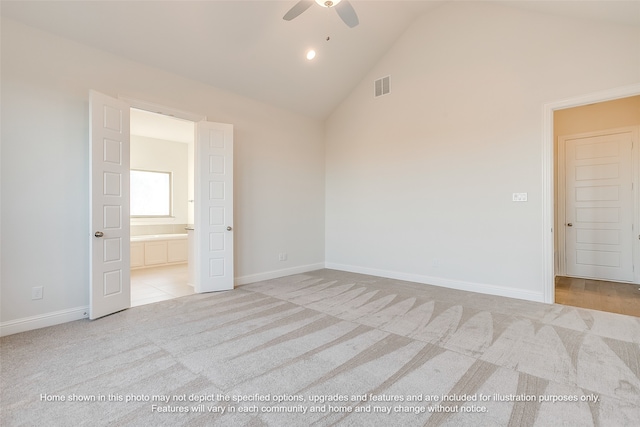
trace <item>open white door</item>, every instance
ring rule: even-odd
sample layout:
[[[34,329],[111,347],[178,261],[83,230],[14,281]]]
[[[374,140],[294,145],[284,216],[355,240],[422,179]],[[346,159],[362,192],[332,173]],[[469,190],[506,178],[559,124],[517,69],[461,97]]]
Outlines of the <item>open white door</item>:
[[[90,95],[90,221],[91,225],[90,244],[90,319],[95,319],[130,307],[130,241],[129,214],[130,124],[128,104],[91,90]]]
[[[203,121],[196,123],[196,133],[195,196],[194,229],[195,227],[196,249],[195,259],[196,265],[195,291],[199,293],[234,289],[233,233],[233,126],[229,124],[222,124]]]

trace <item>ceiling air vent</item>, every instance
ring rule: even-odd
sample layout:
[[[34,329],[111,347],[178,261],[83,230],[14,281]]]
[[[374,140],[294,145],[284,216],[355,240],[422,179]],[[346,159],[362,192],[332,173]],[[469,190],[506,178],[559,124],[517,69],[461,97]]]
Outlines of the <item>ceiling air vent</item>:
[[[391,93],[390,92],[390,76],[386,76],[379,79],[375,80],[374,85],[374,96],[377,97]]]

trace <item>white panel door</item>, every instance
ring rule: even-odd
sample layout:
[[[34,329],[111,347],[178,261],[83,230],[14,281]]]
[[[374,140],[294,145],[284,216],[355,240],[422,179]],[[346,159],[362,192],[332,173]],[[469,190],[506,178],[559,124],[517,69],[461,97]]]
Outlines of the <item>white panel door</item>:
[[[130,152],[129,143],[130,133],[128,104],[91,90],[90,95],[90,221],[91,225],[90,244],[90,318],[95,319],[130,307],[130,240],[129,217],[129,185]]]
[[[565,235],[566,272],[568,276],[617,281],[633,281],[633,191],[632,150],[633,130],[583,137],[565,137],[566,194],[565,202],[566,210]]]
[[[196,125],[195,206],[195,222],[196,254],[195,259],[196,265],[195,292],[208,292],[234,289],[233,233],[233,125],[199,121]]]

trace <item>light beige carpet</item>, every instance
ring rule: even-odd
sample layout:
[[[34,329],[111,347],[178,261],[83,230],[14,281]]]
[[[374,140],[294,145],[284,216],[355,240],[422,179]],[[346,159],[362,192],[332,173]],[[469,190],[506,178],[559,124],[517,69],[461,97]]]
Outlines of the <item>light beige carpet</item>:
[[[109,425],[138,426],[181,425],[254,426],[636,426],[640,419],[640,318],[556,305],[547,305],[329,270],[318,271],[242,286],[233,291],[191,296],[131,309],[94,321],[85,320],[1,338],[1,425],[5,426],[96,426]]]

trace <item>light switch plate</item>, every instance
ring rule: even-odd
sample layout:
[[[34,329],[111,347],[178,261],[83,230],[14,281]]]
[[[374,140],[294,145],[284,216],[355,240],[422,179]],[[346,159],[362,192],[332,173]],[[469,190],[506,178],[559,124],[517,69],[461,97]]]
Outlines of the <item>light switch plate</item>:
[[[512,197],[512,201],[517,202],[526,202],[528,198],[528,193],[513,193]]]

